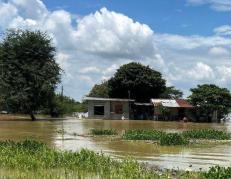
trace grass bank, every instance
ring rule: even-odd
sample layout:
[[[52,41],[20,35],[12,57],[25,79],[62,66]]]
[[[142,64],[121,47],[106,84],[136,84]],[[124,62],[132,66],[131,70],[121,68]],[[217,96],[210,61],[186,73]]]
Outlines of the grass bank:
[[[98,154],[92,151],[82,149],[82,150],[78,152],[66,151],[61,151],[49,148],[45,144],[31,140],[27,140],[20,142],[11,142],[13,141],[0,142],[0,173],[1,177],[24,178],[30,177],[37,178],[119,178],[117,179],[124,178],[164,178],[170,178],[176,175],[182,178],[198,177],[201,174],[195,173],[184,172],[176,171],[168,171],[161,173],[160,172],[151,170],[141,166],[138,162],[130,158],[125,159],[120,161],[116,160],[102,154]]]
[[[185,179],[210,179],[214,178],[223,179],[230,178],[231,174],[231,168],[213,167],[209,171],[204,173],[200,172],[189,172],[170,170],[161,171],[150,169],[144,166],[140,165],[137,161],[130,158],[119,160],[112,159],[111,157],[96,153],[92,151],[82,149],[80,152],[65,151],[61,151],[47,147],[45,144],[32,140],[26,140],[21,142],[14,142],[10,141],[0,142],[0,177],[3,178],[51,178],[95,178],[136,179],[151,179],[155,178],[162,179],[176,178]]]

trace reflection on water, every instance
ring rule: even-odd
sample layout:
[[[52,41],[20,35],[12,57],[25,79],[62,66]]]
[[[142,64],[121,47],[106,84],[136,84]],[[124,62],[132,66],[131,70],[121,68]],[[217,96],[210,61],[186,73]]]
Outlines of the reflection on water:
[[[20,140],[31,137],[41,140],[51,146],[54,146],[60,149],[74,150],[78,150],[82,148],[86,148],[100,152],[104,152],[118,158],[122,158],[129,155],[134,157],[139,160],[151,164],[156,165],[162,168],[178,168],[183,169],[188,168],[191,164],[193,169],[198,170],[199,168],[206,169],[213,165],[231,166],[231,144],[222,144],[196,145],[188,147],[180,146],[160,146],[156,144],[139,141],[122,141],[122,140],[109,137],[85,137],[84,135],[88,134],[91,128],[111,128],[116,129],[120,134],[127,129],[161,129],[167,131],[180,131],[192,129],[207,128],[213,128],[226,131],[231,132],[231,123],[212,124],[192,123],[169,122],[147,121],[132,121],[110,120],[82,120],[71,119],[63,121],[38,121],[34,122],[26,121],[0,121],[0,140]],[[62,135],[56,132],[63,129],[68,132]],[[77,132],[77,136],[71,135]]]

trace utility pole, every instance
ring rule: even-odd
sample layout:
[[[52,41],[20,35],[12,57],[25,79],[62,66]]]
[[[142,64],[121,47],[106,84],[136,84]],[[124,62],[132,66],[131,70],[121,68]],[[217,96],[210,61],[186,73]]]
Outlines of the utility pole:
[[[131,94],[129,89],[128,91],[128,95],[129,103],[128,101],[129,105],[129,120],[131,116],[131,107],[130,100]]]

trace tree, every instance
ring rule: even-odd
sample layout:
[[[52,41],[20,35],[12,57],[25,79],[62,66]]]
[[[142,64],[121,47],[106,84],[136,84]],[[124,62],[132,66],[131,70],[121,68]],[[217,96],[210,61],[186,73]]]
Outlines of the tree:
[[[165,91],[160,95],[161,98],[174,99],[179,99],[183,97],[183,92],[177,89],[173,86],[169,86],[171,87],[166,87]]]
[[[200,116],[205,116],[210,123],[212,119],[212,115],[216,112],[219,119],[220,119],[225,116],[224,115],[228,114],[229,110],[231,106],[231,95],[229,90],[225,88],[221,88],[215,85],[211,84],[206,84],[202,85],[198,85],[196,88],[191,89],[192,94],[189,96],[189,100],[193,105],[198,107],[200,114]]]
[[[166,86],[165,85],[165,81],[162,77],[161,73],[152,69],[148,66],[145,66],[139,63],[133,62],[128,64],[127,64],[120,67],[115,74],[108,82],[109,92],[109,96],[111,97],[122,98],[128,98],[129,96],[134,99],[140,102],[149,102],[150,98],[154,98],[159,97],[161,93],[165,90]]]
[[[108,98],[109,96],[108,81],[105,81],[100,84],[98,84],[94,85],[94,86],[91,90],[88,96],[91,97],[97,97]]]
[[[54,58],[55,54],[55,48],[52,44],[51,40],[46,34],[39,31],[18,30],[16,31],[7,31],[0,45],[0,63],[2,67],[2,73],[0,77],[0,81],[5,93],[6,102],[12,111],[20,112],[30,114],[32,120],[36,120],[34,114],[41,106],[46,105],[52,100],[56,86],[60,81],[61,70],[58,64],[56,63]]]
[[[52,116],[57,117],[67,114],[71,114],[75,112],[87,112],[87,104],[84,102],[81,103],[67,96],[64,96],[60,94],[55,94],[55,95],[52,102],[52,107],[50,107],[54,110],[51,111]],[[49,106],[48,108],[44,108],[44,113],[50,113],[50,108]]]

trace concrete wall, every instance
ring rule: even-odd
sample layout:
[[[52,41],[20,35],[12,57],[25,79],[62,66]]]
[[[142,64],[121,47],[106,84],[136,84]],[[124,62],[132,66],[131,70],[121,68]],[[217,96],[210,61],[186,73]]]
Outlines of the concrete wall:
[[[125,102],[107,101],[97,101],[93,100],[95,101],[88,101],[88,118],[95,119],[122,119],[122,117],[123,115],[125,119],[129,119],[129,102]],[[104,106],[104,115],[94,115],[94,106],[98,106],[96,105],[100,105]],[[116,114],[115,111],[115,106],[119,104],[121,104],[123,107],[122,114]]]

